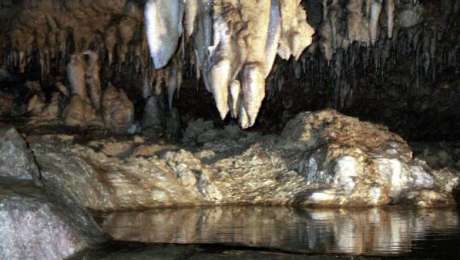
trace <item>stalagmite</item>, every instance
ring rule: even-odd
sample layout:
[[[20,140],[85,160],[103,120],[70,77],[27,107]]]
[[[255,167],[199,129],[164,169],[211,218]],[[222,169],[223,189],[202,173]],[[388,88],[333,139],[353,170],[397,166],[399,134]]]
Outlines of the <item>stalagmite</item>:
[[[115,132],[125,132],[132,126],[134,119],[134,107],[132,103],[129,99],[126,94],[122,89],[118,89],[111,85],[110,84],[106,90],[105,90],[102,101],[103,117],[104,122],[106,127]]]
[[[165,67],[176,51],[178,45],[179,39],[182,34],[182,19],[184,11],[183,0],[150,0],[146,3],[145,10],[145,16],[147,36],[150,52],[156,69]]]
[[[70,62],[67,66],[67,76],[71,87],[71,91],[72,95],[76,95],[80,96],[83,100],[87,100],[88,97],[85,84],[85,67],[83,59],[82,61],[82,56],[78,54],[75,54],[71,56]]]
[[[85,127],[92,121],[96,118],[96,112],[89,102],[81,98],[81,96],[75,94],[71,98],[69,105],[65,109],[63,113],[64,123],[69,126]]]
[[[99,72],[100,74],[99,59],[97,53],[91,51],[87,51],[83,53],[87,58],[87,67],[85,72],[85,76],[88,87],[89,97],[92,103],[96,110],[99,110],[101,106],[101,86]]]

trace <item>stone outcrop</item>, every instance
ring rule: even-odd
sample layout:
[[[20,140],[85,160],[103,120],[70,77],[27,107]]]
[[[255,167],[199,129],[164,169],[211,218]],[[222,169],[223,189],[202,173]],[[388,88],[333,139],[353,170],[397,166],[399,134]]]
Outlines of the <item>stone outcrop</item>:
[[[184,134],[184,146],[176,146],[157,143],[138,143],[130,141],[129,149],[121,155],[100,152],[98,146],[75,143],[72,138],[30,136],[31,146],[41,170],[45,185],[62,193],[69,194],[83,206],[96,210],[115,210],[190,205],[245,204],[314,206],[378,206],[392,204],[409,204],[424,207],[454,205],[453,190],[458,187],[458,175],[449,171],[434,171],[422,161],[413,159],[409,146],[399,137],[383,127],[342,115],[332,110],[313,113],[302,113],[288,123],[281,136],[243,132],[236,127],[229,126],[224,129],[216,129],[209,123],[198,121],[190,125]],[[103,148],[106,140],[99,140]]]
[[[7,177],[24,180],[28,180],[37,179],[39,176],[39,171],[35,163],[33,156],[26,143],[19,133],[12,127],[0,127],[0,177]]]
[[[52,199],[41,190],[33,186],[29,183],[22,183],[6,182],[0,178],[0,234],[1,238],[0,249],[0,259],[39,259],[60,260],[70,256],[94,244],[102,242],[104,238],[100,230],[89,215],[77,210],[78,206],[66,207],[62,204]]]

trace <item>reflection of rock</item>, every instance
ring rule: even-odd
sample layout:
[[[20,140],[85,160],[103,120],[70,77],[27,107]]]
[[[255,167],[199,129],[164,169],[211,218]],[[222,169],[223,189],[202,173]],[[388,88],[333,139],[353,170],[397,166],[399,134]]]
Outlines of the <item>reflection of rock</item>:
[[[63,116],[65,124],[69,126],[74,126],[85,127],[92,121],[96,118],[96,112],[91,104],[82,99],[79,95],[73,95],[70,100],[69,105],[64,109]]]
[[[212,208],[160,209],[143,212],[129,212],[109,214],[102,223],[103,229],[117,240],[156,243],[209,243],[242,244],[247,246],[277,248],[310,253],[326,252],[360,254],[398,254],[410,252],[413,240],[423,238],[424,234],[436,232],[441,234],[458,228],[460,223],[455,210],[403,210],[395,208],[346,210],[324,209],[298,210],[289,208],[257,207],[216,207]]]
[[[39,172],[35,164],[33,156],[22,137],[19,134],[13,127],[5,127],[0,129],[0,177],[11,177],[17,179],[29,179],[38,178]]]
[[[105,126],[115,132],[123,132],[127,130],[132,126],[134,118],[134,107],[132,103],[129,99],[126,94],[122,89],[118,89],[111,85],[105,90],[103,97],[102,103],[103,115]]]
[[[31,138],[31,146],[42,170],[42,174],[47,183],[75,196],[83,206],[98,210],[122,209],[194,204],[264,204],[318,206],[373,206],[394,203],[406,203],[427,207],[453,204],[452,190],[458,186],[458,178],[452,172],[431,170],[424,162],[412,159],[410,147],[398,136],[381,127],[342,115],[331,110],[314,113],[302,113],[288,123],[281,136],[263,135],[241,131],[237,128],[229,126],[224,129],[217,129],[203,121],[197,121],[186,129],[183,140],[189,147],[163,146],[159,144],[143,144],[137,148],[130,145],[125,160],[109,157],[95,148],[44,138]],[[102,147],[109,140],[99,139]]]
[[[37,188],[25,183],[2,183],[0,180],[0,235],[1,239],[0,248],[0,259],[63,259],[70,256],[94,243],[102,241],[102,236],[98,228],[91,218],[75,209],[75,205],[70,208],[66,208],[57,202],[52,200]]]

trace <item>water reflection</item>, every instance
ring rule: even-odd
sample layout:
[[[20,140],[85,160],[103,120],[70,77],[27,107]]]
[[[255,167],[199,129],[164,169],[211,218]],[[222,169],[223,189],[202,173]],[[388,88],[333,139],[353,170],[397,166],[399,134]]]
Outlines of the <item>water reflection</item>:
[[[451,234],[457,236],[459,229],[459,216],[455,210],[437,209],[429,209],[409,210],[389,208],[385,209],[348,210],[338,209],[319,209],[311,210],[271,207],[218,207],[211,208],[162,209],[145,212],[136,212],[114,213],[105,217],[102,223],[103,229],[110,234],[117,240],[156,243],[215,243],[240,244],[251,246],[276,248],[311,253],[335,253],[381,255],[395,255],[407,253],[413,250],[418,250],[416,241],[425,241],[427,236],[445,237]]]

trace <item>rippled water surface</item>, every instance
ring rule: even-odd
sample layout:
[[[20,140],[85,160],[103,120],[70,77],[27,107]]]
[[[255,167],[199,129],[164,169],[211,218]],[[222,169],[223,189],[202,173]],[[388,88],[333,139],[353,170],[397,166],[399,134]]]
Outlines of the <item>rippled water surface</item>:
[[[294,252],[318,254],[339,254],[393,256],[432,256],[437,257],[460,256],[460,213],[454,209],[404,209],[398,208],[345,210],[341,209],[299,209],[275,207],[214,207],[210,208],[165,209],[142,212],[131,212],[115,213],[105,216],[101,222],[103,229],[119,241],[144,242],[150,243],[211,244],[241,245],[253,247],[278,249]]]

